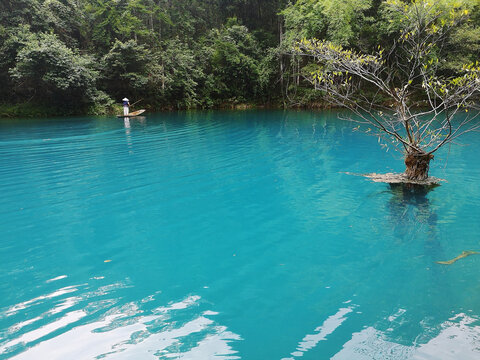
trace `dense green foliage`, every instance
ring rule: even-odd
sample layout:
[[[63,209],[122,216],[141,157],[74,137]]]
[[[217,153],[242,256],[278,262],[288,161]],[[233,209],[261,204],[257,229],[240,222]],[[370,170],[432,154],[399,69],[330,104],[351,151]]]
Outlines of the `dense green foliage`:
[[[98,73],[93,69],[92,60],[89,56],[83,56],[75,53],[59,40],[56,35],[45,33],[39,34],[30,36],[27,43],[17,53],[15,66],[9,70],[10,75],[18,94],[28,96],[35,96],[38,92],[46,101],[60,103],[68,103],[74,101],[88,102],[93,99],[95,92],[95,80]]]
[[[13,105],[17,104],[42,105],[82,112],[103,112],[126,95],[133,101],[143,99],[142,106],[157,109],[200,108],[235,105],[240,103],[298,105],[321,103],[321,94],[313,91],[301,76],[310,72],[311,61],[291,54],[296,40],[313,37],[326,40],[362,52],[371,53],[380,45],[386,49],[402,31],[403,21],[390,13],[384,1],[376,0],[114,0],[1,0],[0,5],[0,103]],[[478,0],[468,2],[469,20],[452,29],[446,48],[436,55],[441,61],[440,71],[452,75],[465,63],[478,59],[480,48],[480,6]],[[454,0],[439,0],[446,8],[454,6]]]

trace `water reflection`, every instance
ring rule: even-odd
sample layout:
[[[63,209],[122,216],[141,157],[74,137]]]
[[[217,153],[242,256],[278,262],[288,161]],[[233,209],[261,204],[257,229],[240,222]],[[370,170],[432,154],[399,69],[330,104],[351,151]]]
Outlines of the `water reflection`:
[[[0,134],[3,163],[2,240],[0,328],[0,357],[33,358],[70,358],[212,358],[279,359],[283,357],[310,359],[341,358],[382,358],[407,356],[447,335],[469,340],[457,343],[473,354],[479,342],[471,337],[478,329],[475,322],[459,326],[462,319],[447,320],[455,314],[479,315],[477,278],[479,255],[445,267],[434,262],[456,257],[462,250],[475,249],[477,202],[453,201],[466,195],[463,187],[443,187],[428,194],[394,187],[378,196],[365,197],[383,186],[345,175],[341,171],[363,172],[386,168],[393,162],[378,151],[376,142],[351,132],[349,123],[340,123],[326,113],[238,113],[218,112],[214,115],[202,113],[148,115],[148,127],[139,119],[89,119],[53,123],[20,131],[16,128]],[[472,179],[469,197],[477,200],[477,190]],[[463,185],[465,176],[455,176]]]
[[[296,351],[292,352],[290,357],[281,360],[292,360],[296,357],[301,357],[308,351],[316,347],[320,341],[326,341],[328,336],[334,332],[337,328],[341,326],[344,321],[347,320],[347,315],[353,311],[354,306],[350,306],[348,307],[340,308],[337,313],[329,317],[324,321],[322,325],[315,329],[314,333],[306,335],[298,344]]]
[[[368,327],[354,334],[350,340],[344,344],[342,350],[332,357],[333,360],[348,360],[352,359],[359,360],[381,359],[402,360],[409,359],[413,360],[440,359],[444,360],[473,359],[478,359],[479,355],[480,341],[480,326],[478,320],[464,314],[460,313],[441,324],[441,330],[439,334],[423,344],[414,343],[409,346],[394,342],[390,340],[387,334],[378,330],[373,327]]]
[[[428,337],[424,342],[420,333],[412,342],[407,343],[392,336],[393,327],[382,331],[373,326],[365,326],[360,331],[352,333],[350,337],[333,356],[328,356],[329,350],[323,351],[329,348],[328,342],[335,338],[341,337],[348,333],[348,327],[342,331],[342,324],[354,321],[361,313],[352,311],[358,309],[359,305],[352,305],[347,307],[342,307],[334,314],[330,316],[311,334],[307,334],[298,344],[296,350],[281,360],[291,360],[302,357],[315,358],[317,354],[321,354],[323,358],[330,358],[334,360],[369,360],[373,359],[412,360],[440,359],[445,360],[469,360],[478,359],[480,352],[480,322],[477,318],[461,313],[455,315],[440,324],[438,333]],[[404,325],[407,320],[403,318],[407,310],[402,309],[389,316],[387,320],[395,327]],[[319,345],[323,342],[323,348]]]
[[[435,187],[400,184],[390,184],[386,206],[387,214],[387,224],[392,230],[395,242],[390,243],[388,256],[382,269],[385,273],[383,281],[389,284],[383,284],[385,289],[392,288],[377,300],[376,307],[366,310],[376,314],[377,320],[352,335],[351,339],[344,344],[342,349],[332,359],[370,359],[374,358],[405,359],[475,359],[479,357],[480,341],[479,321],[473,316],[466,315],[458,305],[463,301],[456,278],[435,262],[445,258],[439,227],[438,207],[431,199],[431,192]],[[378,315],[386,312],[395,303],[397,307],[390,311],[391,315],[378,320]],[[366,303],[358,300],[364,309],[370,307]],[[402,262],[394,261],[402,258]]]
[[[129,133],[129,130],[131,126],[130,123],[130,119],[128,118],[124,118],[124,123],[125,129],[128,129],[125,131]]]
[[[412,226],[425,225],[429,231],[433,231],[437,222],[437,215],[434,207],[431,203],[428,197],[429,192],[436,188],[433,186],[427,186],[411,184],[389,184],[391,196],[387,206],[390,214],[390,220],[401,237],[403,231],[409,231]]]
[[[439,238],[437,228],[438,218],[436,206],[429,198],[429,193],[439,185],[428,186],[411,184],[389,184],[391,196],[387,203],[387,207],[389,215],[389,221],[392,226],[395,235],[397,239],[404,243],[413,242],[422,242],[424,247],[423,251],[423,255],[433,263],[443,258],[444,254]]]
[[[11,356],[15,359],[59,359],[78,358],[87,359],[100,358],[125,359],[140,358],[144,359],[201,358],[237,359],[236,352],[230,342],[240,340],[240,336],[228,330],[226,326],[218,324],[214,319],[216,312],[202,309],[203,299],[197,295],[190,295],[176,302],[158,306],[155,293],[137,301],[121,302],[114,292],[129,285],[127,281],[100,286],[93,290],[89,284],[75,285],[64,287],[42,296],[13,305],[0,314],[0,318],[16,316],[27,319],[12,326],[0,334],[0,356]]]
[[[132,142],[131,131],[131,127],[129,118],[124,118],[124,123],[126,139],[127,145],[129,149],[130,153],[132,150]]]

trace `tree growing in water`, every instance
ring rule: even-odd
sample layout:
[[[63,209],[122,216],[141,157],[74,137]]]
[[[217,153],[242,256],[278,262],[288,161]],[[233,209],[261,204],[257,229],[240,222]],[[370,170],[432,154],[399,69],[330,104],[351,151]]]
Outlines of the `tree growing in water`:
[[[379,47],[374,54],[366,55],[326,41],[314,39],[300,41],[294,50],[298,54],[314,57],[316,65],[306,76],[318,90],[322,90],[329,101],[352,110],[356,116],[348,119],[369,126],[366,130],[384,140],[383,147],[389,143],[404,154],[406,169],[404,175],[408,181],[422,181],[428,178],[429,164],[437,150],[467,132],[479,130],[480,124],[476,119],[478,115],[475,98],[480,89],[480,69],[478,62],[466,65],[454,76],[443,76],[439,70],[445,45],[451,30],[468,20],[469,12],[468,4],[462,2],[417,0],[413,1],[390,0],[385,3],[384,11],[389,13],[393,23],[399,24],[398,37],[388,49]]]

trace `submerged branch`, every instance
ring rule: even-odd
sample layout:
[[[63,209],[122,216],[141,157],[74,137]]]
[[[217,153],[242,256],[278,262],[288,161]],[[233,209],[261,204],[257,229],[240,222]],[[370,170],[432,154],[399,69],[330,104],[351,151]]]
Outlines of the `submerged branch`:
[[[462,253],[453,259],[446,261],[438,261],[436,262],[437,264],[450,265],[462,258],[464,258],[470,255],[475,254],[480,254],[480,252],[474,251],[463,251]]]

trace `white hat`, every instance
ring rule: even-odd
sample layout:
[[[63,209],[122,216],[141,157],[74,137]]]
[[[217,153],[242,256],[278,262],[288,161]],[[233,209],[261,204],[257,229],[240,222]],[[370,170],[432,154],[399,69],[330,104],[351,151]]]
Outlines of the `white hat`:
[[[129,101],[129,99],[127,98],[123,98],[122,101]]]

